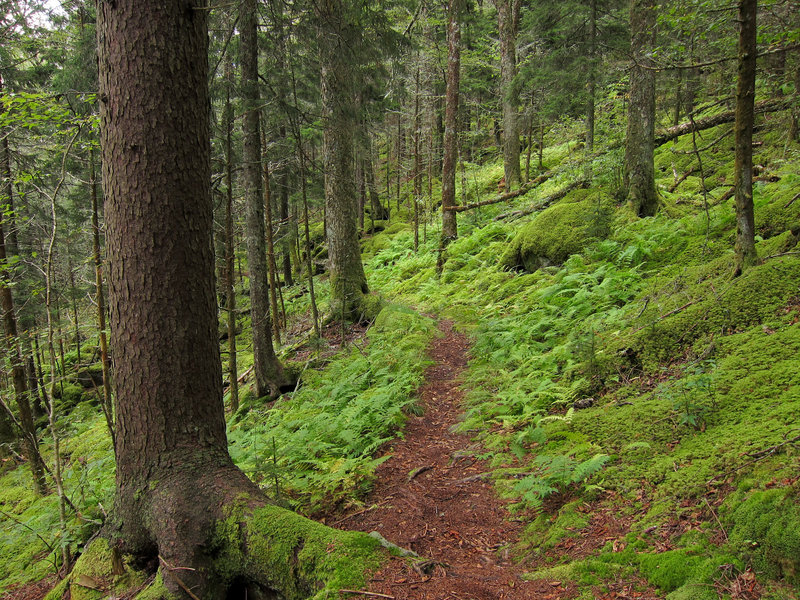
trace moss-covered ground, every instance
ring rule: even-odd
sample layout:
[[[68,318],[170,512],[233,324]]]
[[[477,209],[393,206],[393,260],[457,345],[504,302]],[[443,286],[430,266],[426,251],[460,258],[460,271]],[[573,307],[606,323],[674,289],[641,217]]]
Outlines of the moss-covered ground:
[[[565,122],[552,131],[543,159],[551,179],[508,204],[493,205],[459,214],[459,238],[444,251],[438,272],[438,224],[430,199],[423,206],[427,218],[415,252],[408,207],[393,211],[392,220],[362,242],[370,286],[389,301],[363,341],[352,342],[333,359],[304,354],[302,383],[296,392],[270,406],[243,392],[242,409],[229,417],[230,450],[238,464],[273,496],[301,512],[315,513],[357,503],[369,487],[383,442],[400,432],[426,364],[424,350],[435,330],[430,313],[450,318],[474,339],[461,429],[481,442],[499,493],[515,500],[518,517],[530,523],[516,553],[531,566],[529,576],[574,581],[583,598],[592,598],[604,584],[624,575],[647,583],[672,600],[730,597],[734,582],[755,582],[763,598],[797,598],[800,582],[800,258],[799,146],[784,139],[781,115],[771,115],[759,132],[758,162],[768,176],[754,187],[759,264],[734,277],[733,243],[735,232],[733,200],[720,200],[732,184],[733,155],[724,143],[703,152],[703,170],[674,185],[696,162],[689,137],[656,149],[656,171],[661,207],[657,217],[638,220],[620,200],[620,149],[587,158],[577,142],[582,124]],[[0,588],[47,575],[61,543],[78,552],[112,506],[113,458],[103,420],[89,400],[68,387],[60,429],[65,446],[67,491],[79,514],[71,514],[67,532],[59,529],[55,497],[34,498],[27,470],[5,465],[0,478]],[[465,166],[460,200],[479,201],[495,195],[503,166],[495,160]],[[624,523],[624,531],[573,556],[569,549],[576,538],[588,535],[599,514]],[[520,218],[514,215],[592,170],[591,188],[572,192],[546,210]],[[291,324],[309,308],[300,286],[284,291]],[[248,319],[242,317],[240,370],[250,367]],[[613,138],[610,109],[598,126]],[[725,125],[703,134],[711,141],[724,134]],[[323,306],[327,292],[323,277],[317,286]]]

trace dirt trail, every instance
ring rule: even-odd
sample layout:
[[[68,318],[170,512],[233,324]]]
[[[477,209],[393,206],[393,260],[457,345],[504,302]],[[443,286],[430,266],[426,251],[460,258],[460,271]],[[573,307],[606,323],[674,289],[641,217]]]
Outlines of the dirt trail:
[[[371,591],[406,600],[505,600],[555,597],[552,584],[541,582],[524,582],[519,577],[521,571],[509,558],[509,548],[519,537],[521,525],[510,520],[505,503],[497,498],[492,483],[479,477],[489,469],[484,462],[476,460],[469,437],[451,431],[458,420],[463,396],[457,380],[466,367],[469,343],[465,336],[453,331],[452,323],[444,322],[439,325],[445,336],[434,340],[429,351],[434,364],[426,371],[426,382],[419,392],[425,415],[408,419],[404,440],[398,440],[390,450],[392,457],[379,467],[376,486],[366,501],[367,510],[339,520],[336,527],[378,532],[390,541],[447,566],[436,565],[428,575],[407,568],[403,560],[392,561],[384,570],[374,576],[369,585]]]

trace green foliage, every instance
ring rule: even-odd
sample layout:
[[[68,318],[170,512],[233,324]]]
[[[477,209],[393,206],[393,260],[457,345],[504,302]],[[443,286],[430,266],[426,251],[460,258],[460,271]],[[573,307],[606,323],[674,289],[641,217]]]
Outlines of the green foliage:
[[[320,510],[362,495],[368,490],[374,468],[389,456],[374,457],[378,449],[393,438],[414,402],[413,393],[421,382],[422,371],[426,364],[424,350],[434,331],[431,321],[402,306],[390,305],[382,310],[369,334],[370,343],[364,348],[357,346],[335,359],[321,372],[307,372],[298,392],[270,408],[252,408],[245,416],[230,425],[229,438],[231,455],[240,468],[269,489],[278,486],[297,508],[306,511]]]
[[[541,506],[544,499],[554,493],[562,493],[572,486],[582,484],[601,469],[610,459],[609,455],[599,454],[579,463],[569,455],[549,456],[540,454],[533,461],[533,473],[520,480],[514,488],[530,508],[537,508]]]

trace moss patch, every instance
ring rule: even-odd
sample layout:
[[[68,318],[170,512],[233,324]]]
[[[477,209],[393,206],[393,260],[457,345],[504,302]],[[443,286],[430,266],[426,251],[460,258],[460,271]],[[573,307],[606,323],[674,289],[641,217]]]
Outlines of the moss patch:
[[[608,235],[612,208],[611,198],[600,190],[575,190],[557,204],[544,210],[534,219],[522,228],[510,244],[500,261],[501,265],[507,268],[523,267],[530,272],[551,265],[560,265],[572,254],[579,252],[587,246],[591,240],[602,238]]]

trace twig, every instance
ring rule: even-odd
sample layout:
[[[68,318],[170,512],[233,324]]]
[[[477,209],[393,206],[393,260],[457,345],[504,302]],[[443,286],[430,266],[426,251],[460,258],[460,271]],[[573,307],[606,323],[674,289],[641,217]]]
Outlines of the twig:
[[[795,443],[800,442],[800,435],[771,447],[752,454],[746,454],[754,459],[739,466],[725,472],[716,475],[706,482],[707,486],[716,480],[721,478],[725,478],[730,475],[744,468],[757,462],[770,455],[783,446]]]
[[[428,465],[419,467],[411,471],[407,478],[407,482],[410,482],[419,475],[427,471],[435,468],[435,465]]]
[[[720,521],[718,516],[705,497],[702,497],[705,503],[711,512],[719,526],[727,542],[729,539],[727,533],[724,527]]]
[[[178,584],[193,600],[200,600],[200,598],[192,592],[188,586],[173,572],[180,569],[187,570],[195,570],[187,567],[172,567],[163,557],[159,555],[158,557],[159,559],[167,569],[167,572]]]
[[[552,173],[548,172],[539,176],[533,180],[524,184],[516,190],[504,193],[491,199],[475,203],[457,206],[452,209],[455,212],[461,212],[509,200],[524,194],[545,181],[551,177]]]
[[[355,594],[373,597],[385,598],[393,600],[395,599],[395,596],[387,595],[379,593],[363,591],[354,590],[346,589],[340,589],[338,593],[344,593]]]
[[[350,514],[345,516],[333,523],[333,526],[338,525],[349,519],[354,517],[365,513],[375,509],[388,502],[389,498],[387,498],[362,510]]]
[[[784,446],[800,442],[800,435],[798,435],[793,438],[771,447],[751,454],[747,454],[749,457],[758,459],[774,453],[779,449]]]
[[[798,199],[800,198],[800,193],[798,193],[787,203],[785,204],[783,208],[787,208]]]

